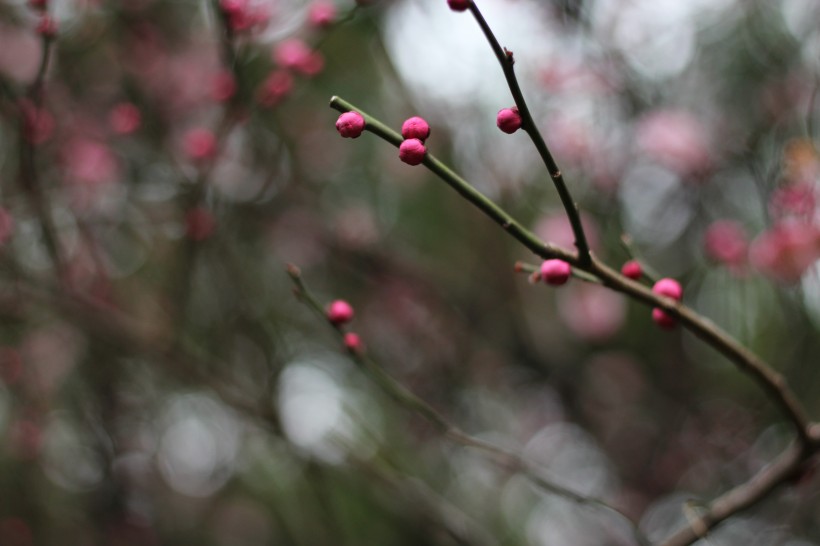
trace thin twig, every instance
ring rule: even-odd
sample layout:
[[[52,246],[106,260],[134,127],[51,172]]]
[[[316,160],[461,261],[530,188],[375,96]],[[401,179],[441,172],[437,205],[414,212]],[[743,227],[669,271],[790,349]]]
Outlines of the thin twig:
[[[506,80],[522,120],[522,128],[527,132],[541,157],[550,175],[552,181],[558,193],[572,228],[578,253],[579,264],[586,266],[591,262],[591,255],[577,205],[574,201],[564,181],[562,173],[552,155],[532,117],[515,74],[513,52],[501,47],[497,39],[484,18],[474,0],[469,8],[489,43],[503,71]]]
[[[371,358],[362,352],[348,351],[350,356],[379,386],[382,390],[405,408],[418,414],[438,429],[441,434],[462,446],[474,448],[487,454],[500,466],[510,471],[524,475],[535,485],[549,493],[557,495],[578,504],[599,508],[615,515],[629,524],[638,543],[644,546],[650,544],[636,524],[624,513],[601,499],[585,496],[553,482],[545,478],[540,470],[518,453],[470,435],[453,425],[439,412],[392,377]],[[320,303],[311,293],[304,282],[299,268],[288,264],[287,272],[295,286],[294,291],[297,298],[328,323],[341,339],[343,332],[339,327],[328,320]]]

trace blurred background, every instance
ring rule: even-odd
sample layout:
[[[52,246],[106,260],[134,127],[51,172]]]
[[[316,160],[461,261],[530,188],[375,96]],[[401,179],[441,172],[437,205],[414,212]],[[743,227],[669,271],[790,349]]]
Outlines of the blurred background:
[[[654,541],[687,523],[683,502],[695,507],[748,478],[787,445],[792,432],[760,390],[716,352],[685,332],[658,330],[646,307],[576,278],[560,289],[532,283],[512,266],[537,260],[428,171],[400,163],[396,149],[368,132],[356,140],[340,139],[328,100],[337,94],[396,129],[410,115],[421,115],[433,126],[428,148],[545,239],[571,248],[571,231],[539,158],[524,132],[506,135],[495,128],[496,111],[514,104],[492,52],[469,13],[452,12],[444,0],[213,0],[1,0],[0,16],[0,545],[404,545],[497,544],[534,546],[636,544],[630,525],[614,513],[544,492],[475,451],[452,443],[417,415],[394,403],[347,356],[331,328],[294,297],[284,264],[296,263],[322,303],[341,298],[355,306],[354,329],[384,369],[470,434],[522,451],[555,483],[619,507]],[[785,374],[812,415],[820,416],[820,211],[817,206],[820,67],[820,4],[812,0],[479,0],[502,45],[513,51],[525,96],[581,209],[594,252],[616,268],[631,257],[621,240],[653,271],[682,280],[685,302],[715,321]],[[820,545],[818,481],[809,474],[722,526],[703,545]]]

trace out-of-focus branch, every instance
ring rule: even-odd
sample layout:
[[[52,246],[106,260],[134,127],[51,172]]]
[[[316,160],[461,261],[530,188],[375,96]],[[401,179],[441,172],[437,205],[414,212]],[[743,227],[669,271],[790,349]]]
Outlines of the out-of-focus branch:
[[[711,502],[706,510],[692,516],[688,525],[659,543],[659,546],[687,546],[706,536],[710,530],[729,517],[758,503],[777,487],[794,477],[805,457],[805,451],[799,443],[793,443],[773,461],[746,482],[728,491]]]
[[[544,477],[538,468],[514,451],[469,435],[451,423],[438,411],[391,376],[371,358],[362,351],[348,351],[350,356],[371,378],[383,391],[405,408],[418,414],[438,429],[440,433],[456,443],[482,451],[503,468],[511,472],[520,473],[541,489],[576,503],[593,507],[609,512],[628,523],[637,541],[642,545],[649,545],[648,541],[633,521],[624,513],[601,499],[585,496],[553,482]],[[345,335],[339,326],[328,320],[321,305],[305,285],[299,268],[289,264],[287,271],[295,286],[294,292],[298,299],[318,315],[326,320],[341,339]]]
[[[41,55],[35,79],[28,87],[25,99],[17,102],[18,106],[19,178],[20,185],[28,199],[29,203],[41,226],[45,245],[57,276],[64,282],[68,282],[65,264],[59,242],[58,234],[51,215],[50,206],[38,179],[35,162],[35,145],[33,132],[38,131],[43,101],[45,76],[50,59],[53,37],[46,34],[41,34]]]

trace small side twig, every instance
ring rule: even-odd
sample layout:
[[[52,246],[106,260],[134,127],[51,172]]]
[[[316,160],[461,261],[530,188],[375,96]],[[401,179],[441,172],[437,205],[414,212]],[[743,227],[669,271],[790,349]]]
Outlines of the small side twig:
[[[493,32],[484,18],[475,2],[471,2],[469,9],[479,25],[502,69],[522,121],[521,127],[527,132],[550,175],[571,225],[578,253],[579,265],[586,266],[591,262],[591,255],[577,205],[574,201],[564,180],[563,175],[538,128],[534,121],[515,75],[513,52],[501,47]]]
[[[406,409],[418,414],[438,429],[439,432],[455,443],[481,451],[493,459],[495,463],[511,472],[522,474],[535,485],[546,492],[559,496],[575,503],[593,507],[609,512],[628,523],[637,542],[643,546],[648,546],[649,542],[640,530],[635,522],[624,513],[601,499],[585,496],[553,482],[544,477],[541,471],[516,452],[472,436],[452,424],[439,412],[392,377],[371,358],[361,352],[349,351],[350,356],[378,385],[382,390]],[[327,322],[341,338],[344,334],[339,327],[328,320],[320,303],[311,293],[304,282],[299,268],[293,265],[287,265],[287,272],[294,284],[294,293],[299,300]]]

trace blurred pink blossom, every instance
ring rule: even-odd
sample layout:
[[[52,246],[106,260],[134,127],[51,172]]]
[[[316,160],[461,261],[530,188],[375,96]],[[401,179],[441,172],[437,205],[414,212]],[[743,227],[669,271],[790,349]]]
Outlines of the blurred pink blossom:
[[[216,73],[213,77],[211,83],[211,95],[213,99],[219,102],[224,102],[229,100],[236,94],[237,88],[237,83],[232,72],[225,70],[223,70]]]
[[[704,248],[707,255],[711,258],[726,265],[736,267],[741,266],[746,262],[748,245],[746,234],[741,224],[731,220],[719,220],[712,223],[707,229],[704,235]]]
[[[599,285],[587,283],[574,283],[565,289],[558,301],[559,314],[570,331],[578,337],[585,340],[600,341],[607,339],[616,334],[624,323],[626,316],[626,304],[623,296]]]
[[[333,23],[336,17],[336,8],[333,2],[326,0],[315,0],[310,6],[308,13],[308,22],[313,26],[319,28],[324,28]]]
[[[814,187],[810,184],[806,183],[800,183],[778,188],[774,190],[769,200],[769,210],[771,215],[777,219],[783,219],[788,217],[792,217],[805,220],[811,220],[815,213],[817,206]]]
[[[689,175],[701,172],[710,166],[711,162],[708,133],[703,124],[688,112],[675,110],[659,110],[650,113],[639,121],[636,130],[636,137],[639,150],[650,158],[682,175]]]
[[[262,106],[271,107],[276,105],[289,95],[293,87],[293,77],[287,70],[276,70],[270,74],[260,86],[257,91],[257,100]]]
[[[141,114],[138,108],[133,104],[129,102],[123,102],[116,105],[109,114],[108,121],[111,128],[116,134],[127,135],[136,131],[141,126]]]
[[[35,78],[39,63],[42,47],[42,43],[40,39],[29,31],[0,23],[0,73],[18,82],[30,83]]]
[[[540,218],[536,223],[533,229],[536,235],[548,242],[550,242],[569,249],[575,249],[574,243],[575,239],[572,229],[572,227],[563,210],[550,213]],[[590,247],[594,250],[598,248],[599,244],[598,226],[594,219],[581,212],[581,222]]]
[[[280,67],[294,70],[308,76],[312,76],[318,74],[322,69],[324,65],[324,60],[319,52],[312,51],[308,45],[302,40],[297,38],[291,38],[281,42],[274,48],[273,55],[273,59]]]
[[[71,183],[94,186],[115,181],[119,174],[119,162],[117,158],[108,146],[98,141],[85,138],[76,138],[69,141],[62,150],[62,157],[67,180]]]
[[[820,231],[817,226],[800,222],[780,222],[770,229],[762,233],[752,242],[749,257],[751,264],[765,275],[785,283],[794,283],[798,281],[806,270],[820,258]]]
[[[183,136],[183,147],[185,152],[188,157],[194,160],[204,160],[213,158],[216,154],[217,150],[217,142],[216,137],[213,132],[205,128],[192,128]]]

